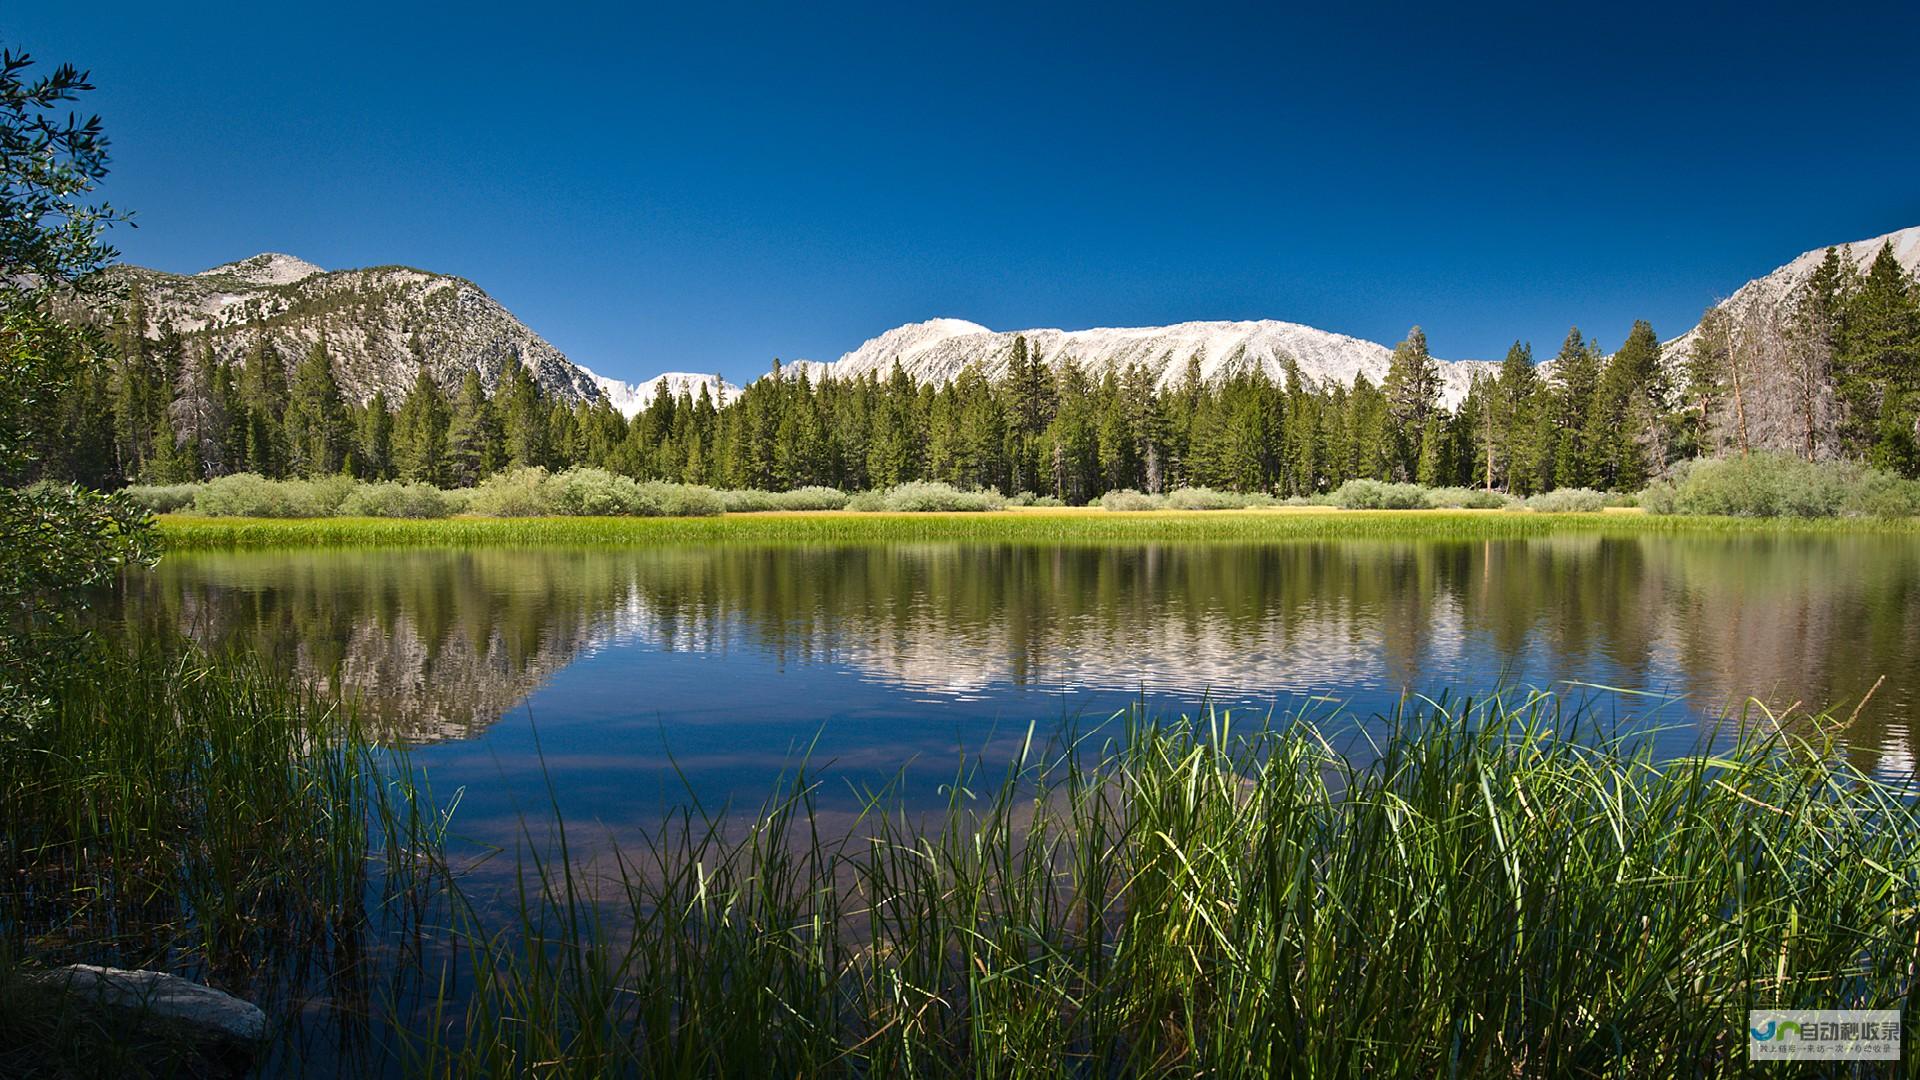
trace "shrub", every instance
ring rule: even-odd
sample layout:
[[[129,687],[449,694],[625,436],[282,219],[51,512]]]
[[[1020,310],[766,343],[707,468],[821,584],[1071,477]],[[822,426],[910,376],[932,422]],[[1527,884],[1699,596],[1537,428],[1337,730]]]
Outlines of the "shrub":
[[[545,469],[537,467],[525,467],[498,472],[485,478],[471,490],[467,509],[476,514],[501,517],[545,516],[555,512],[551,492],[548,486],[549,475]]]
[[[657,481],[637,484],[638,504],[634,512],[652,516],[696,517],[715,516],[725,513],[725,501],[720,492],[702,485],[686,485]]]
[[[1149,495],[1130,488],[1111,491],[1100,497],[1099,503],[1104,510],[1122,512],[1150,511],[1159,509],[1167,505],[1166,497]]]
[[[1426,495],[1428,505],[1435,508],[1460,509],[1503,509],[1512,501],[1512,497],[1502,492],[1477,488],[1455,487],[1440,487],[1427,490]]]
[[[269,480],[255,473],[237,473],[210,481],[197,492],[194,502],[196,512],[212,516],[236,516],[296,518],[333,516],[356,486],[355,481],[346,476],[333,476],[310,480]]]
[[[1902,516],[1920,513],[1920,483],[1852,462],[1809,462],[1787,454],[1763,452],[1739,457],[1694,460],[1677,464],[1669,481],[1652,485],[1642,495],[1641,504],[1649,513],[1754,517]]]
[[[1004,504],[1007,507],[1057,508],[1065,505],[1061,499],[1051,495],[1039,495],[1032,492],[1023,491],[1006,497]]]
[[[1861,476],[1846,492],[1841,504],[1841,512],[1850,516],[1865,516],[1889,518],[1920,515],[1920,481],[1904,479],[1877,469],[1863,469]]]
[[[844,508],[850,499],[846,493],[832,487],[810,486],[784,492],[773,492],[754,489],[726,490],[718,492],[727,512],[753,512],[819,510],[836,510]]]
[[[1638,500],[1640,507],[1650,514],[1665,515],[1679,513],[1677,493],[1673,483],[1669,481],[1656,481],[1639,493]]]
[[[1225,492],[1205,487],[1191,487],[1174,490],[1165,497],[1165,504],[1168,508],[1178,510],[1222,510],[1241,509],[1251,505],[1253,500],[1258,497],[1240,493]]]
[[[391,482],[359,484],[340,505],[339,513],[344,516],[399,518],[444,518],[458,512],[465,504],[464,494],[446,492],[426,483]]]
[[[191,508],[202,485],[189,483],[168,485],[135,485],[125,488],[122,493],[135,504],[153,513],[169,513]]]
[[[1332,493],[1332,504],[1347,509],[1420,509],[1428,506],[1425,489],[1416,484],[1406,483],[1391,483],[1368,479],[1349,480]]]
[[[1532,495],[1524,504],[1529,511],[1549,513],[1584,512],[1599,512],[1608,505],[1608,496],[1604,493],[1586,488],[1564,488]]]
[[[650,512],[650,505],[645,502],[635,480],[600,468],[583,467],[570,469],[549,477],[545,483],[553,513],[574,516],[619,516]]]
[[[853,510],[903,512],[974,512],[1001,509],[1005,503],[1005,498],[993,489],[966,491],[940,481],[915,481],[901,484],[883,491],[865,492],[849,501],[847,508]]]

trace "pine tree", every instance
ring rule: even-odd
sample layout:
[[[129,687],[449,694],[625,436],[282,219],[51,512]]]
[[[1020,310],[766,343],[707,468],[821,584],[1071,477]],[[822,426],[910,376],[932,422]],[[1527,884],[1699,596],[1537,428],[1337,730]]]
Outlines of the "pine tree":
[[[1382,390],[1387,400],[1390,424],[1387,433],[1393,443],[1391,460],[1396,479],[1405,480],[1414,476],[1420,443],[1428,420],[1437,408],[1440,380],[1438,365],[1429,352],[1426,336],[1420,326],[1414,326],[1405,340],[1394,348]]]
[[[1888,242],[1881,249],[1844,305],[1843,332],[1834,363],[1839,395],[1844,405],[1846,437],[1874,465],[1911,475],[1920,471],[1920,448],[1916,448],[1916,416],[1920,414],[1920,304],[1914,284],[1900,266]]]
[[[391,455],[395,473],[403,480],[443,485],[450,479],[449,444],[450,411],[442,393],[428,366],[422,362],[417,369],[416,378],[393,421]],[[465,485],[476,481],[481,474],[450,477]]]
[[[243,412],[245,463],[248,470],[270,477],[285,476],[288,458],[287,438],[283,418],[288,406],[285,367],[275,348],[264,336],[257,340],[242,370],[239,391]]]
[[[315,477],[333,474],[341,469],[349,443],[349,432],[342,393],[335,377],[325,339],[322,335],[295,371],[289,389],[285,418],[289,470],[297,475]]]
[[[1542,454],[1535,438],[1539,381],[1530,344],[1515,341],[1503,361],[1489,400],[1492,426],[1495,432],[1495,461],[1506,489],[1517,494],[1528,494],[1542,488]]]
[[[1390,403],[1382,391],[1362,374],[1357,376],[1346,409],[1347,430],[1345,442],[1350,456],[1346,471],[1348,478],[1395,480],[1402,467],[1396,458],[1400,453],[1400,444],[1390,432]]]
[[[1654,470],[1665,467],[1666,440],[1664,430],[1667,412],[1664,373],[1659,340],[1646,320],[1636,321],[1624,344],[1602,367],[1588,415],[1585,442],[1592,450],[1595,465],[1594,482],[1616,490],[1639,490]]]
[[[1599,381],[1599,351],[1583,338],[1577,327],[1571,329],[1555,359],[1548,411],[1556,434],[1551,483],[1556,487],[1591,487],[1599,480],[1599,452],[1592,442],[1589,418],[1593,409]]]
[[[1821,262],[1791,302],[1787,323],[1791,389],[1794,400],[1794,413],[1800,430],[1799,453],[1809,462],[1831,455],[1834,440],[1834,363],[1843,331],[1844,303],[1857,276],[1851,262],[1842,258],[1836,248],[1828,247]]]
[[[377,390],[360,415],[356,430],[356,454],[357,475],[368,480],[388,480],[394,476],[393,453],[394,418],[384,390]]]
[[[500,416],[506,463],[512,467],[541,466],[548,464],[548,429],[549,415],[544,393],[516,354],[508,358],[494,399]]]
[[[1014,491],[1039,491],[1050,487],[1047,464],[1042,461],[1044,435],[1053,418],[1057,402],[1052,370],[1039,358],[1031,354],[1024,334],[1015,336],[1008,362],[1008,373],[1005,381],[1006,421],[1011,440],[1008,483]]]
[[[1058,403],[1047,433],[1044,451],[1055,497],[1074,505],[1084,504],[1096,494],[1097,460],[1097,438],[1092,410],[1090,383],[1077,364],[1068,359],[1057,371]]]
[[[116,465],[121,477],[134,478],[146,475],[155,444],[154,436],[168,404],[164,373],[155,343],[147,336],[148,314],[144,293],[136,287],[114,335],[117,355],[113,388],[113,409],[116,433]]]
[[[207,342],[194,352],[192,360],[182,367],[171,408],[171,434],[182,448],[187,478],[197,480],[219,475],[226,470],[231,437],[229,430],[228,393],[222,378],[222,367],[216,359],[211,343]]]
[[[461,486],[471,486],[500,467],[504,460],[504,442],[494,404],[487,395],[478,369],[470,366],[465,372],[458,394],[452,406],[447,439],[447,478],[451,483]]]

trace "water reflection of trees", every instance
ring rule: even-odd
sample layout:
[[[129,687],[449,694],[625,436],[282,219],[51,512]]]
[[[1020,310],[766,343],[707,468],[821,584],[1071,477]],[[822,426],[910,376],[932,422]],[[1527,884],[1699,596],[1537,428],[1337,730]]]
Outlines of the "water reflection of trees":
[[[787,663],[840,663],[887,684],[958,694],[1005,683],[1179,691],[1238,688],[1274,694],[1357,683],[1430,688],[1437,673],[1523,671],[1530,682],[1596,677],[1689,693],[1704,703],[1758,696],[1776,704],[1846,701],[1888,676],[1863,722],[1879,725],[1869,743],[1905,747],[1920,658],[1920,546],[1907,538],[1778,536],[1609,538],[1572,536],[1520,541],[1348,541],[1250,545],[1045,547],[956,545],[256,553],[176,558],[132,583],[134,621],[180,627],[207,644],[239,640],[280,657],[312,679],[361,692],[396,729],[417,738],[465,734],[510,707],[584,650],[625,640],[662,650],[754,649]]]

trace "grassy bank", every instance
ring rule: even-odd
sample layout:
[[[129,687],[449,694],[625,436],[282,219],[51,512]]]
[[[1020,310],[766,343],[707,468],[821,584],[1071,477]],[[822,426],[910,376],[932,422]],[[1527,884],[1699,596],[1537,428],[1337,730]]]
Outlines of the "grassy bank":
[[[1336,538],[1514,538],[1568,533],[1877,532],[1920,533],[1920,519],[1763,519],[1650,515],[1630,510],[1567,514],[1499,511],[1347,511],[1317,508],[1279,508],[1263,510],[1118,514],[1095,509],[1024,509],[977,513],[872,513],[804,512],[696,518],[591,517],[398,519],[392,518],[266,519],[161,515],[160,532],[173,549],[262,548],[312,546],[617,546],[664,543],[751,542],[847,543],[895,541],[1076,542],[1237,541]]]

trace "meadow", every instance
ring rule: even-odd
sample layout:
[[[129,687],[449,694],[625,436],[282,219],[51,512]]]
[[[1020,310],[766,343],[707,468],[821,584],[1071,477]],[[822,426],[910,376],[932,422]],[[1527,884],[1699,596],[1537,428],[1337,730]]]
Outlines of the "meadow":
[[[690,518],[655,517],[383,518],[237,518],[165,513],[157,518],[162,537],[175,550],[328,546],[583,546],[667,543],[850,543],[900,541],[960,541],[1061,543],[1250,541],[1341,538],[1494,539],[1566,534],[1719,533],[1920,532],[1920,520],[1908,518],[1741,518],[1722,516],[1657,516],[1630,509],[1569,513],[1453,510],[1349,511],[1327,508],[1278,508],[1236,511],[1159,511],[1149,514],[1117,514],[1095,508],[1019,508],[988,512],[874,513],[803,511]]]

